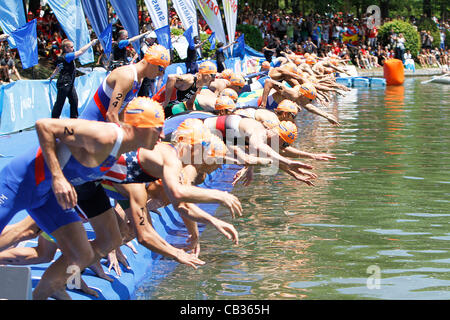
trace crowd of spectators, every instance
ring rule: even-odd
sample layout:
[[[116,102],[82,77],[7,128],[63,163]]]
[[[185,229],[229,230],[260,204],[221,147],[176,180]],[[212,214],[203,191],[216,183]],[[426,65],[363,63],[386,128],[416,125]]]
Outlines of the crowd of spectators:
[[[362,17],[357,17],[351,14],[337,13],[320,14],[316,13],[305,14],[288,14],[282,10],[271,11],[259,9],[253,10],[246,4],[244,10],[238,16],[238,24],[247,24],[257,26],[261,31],[264,41],[264,52],[266,59],[270,60],[272,55],[272,49],[276,49],[277,55],[282,51],[290,50],[299,54],[307,52],[314,53],[320,57],[333,54],[349,60],[359,68],[368,69],[379,67],[383,65],[384,60],[392,58],[400,59],[404,62],[411,58],[411,52],[406,51],[404,34],[397,34],[392,30],[387,44],[379,42],[377,27],[368,27],[367,20],[370,15],[365,13]],[[450,30],[450,24],[448,20],[444,21],[433,18],[440,31],[440,48],[432,48],[433,39],[429,30],[421,32],[422,51],[418,58],[418,62],[424,67],[448,67],[450,52],[445,46],[445,32]],[[407,21],[417,26],[421,21],[412,16]],[[391,21],[391,18],[382,19],[381,24]],[[399,16],[394,19],[406,20]]]
[[[316,54],[321,57],[333,54],[349,60],[358,68],[369,69],[382,66],[385,59],[396,58],[406,61],[411,58],[411,52],[405,50],[405,38],[401,33],[397,35],[392,29],[388,44],[383,44],[378,40],[378,27],[368,28],[367,23],[368,13],[360,17],[340,12],[323,14],[314,13],[304,14],[288,14],[283,10],[270,11],[259,9],[254,10],[246,4],[238,16],[237,24],[250,24],[258,27],[261,32],[264,42],[263,52],[267,60],[271,60],[273,54],[279,55],[281,51],[289,50],[298,54],[307,52]],[[28,13],[28,20],[36,18],[37,22],[37,34],[39,61],[52,65],[61,53],[61,45],[66,36],[55,16],[47,5],[33,13]],[[448,67],[450,60],[450,51],[445,45],[445,31],[450,30],[450,23],[433,18],[440,29],[440,48],[433,47],[433,36],[429,30],[420,32],[422,46],[416,61],[423,67]],[[11,75],[21,79],[15,63],[18,59],[17,49],[11,50],[5,40],[0,45],[0,82],[11,82]],[[144,33],[153,29],[150,17],[147,10],[139,11],[140,31]],[[97,65],[107,68],[109,63],[99,43],[94,48]],[[123,29],[111,6],[109,12],[110,21],[113,25],[113,39],[118,39],[119,31]],[[174,9],[170,7],[169,14],[169,23],[172,28],[183,29],[182,24]],[[130,62],[138,60],[140,56],[130,44],[127,48],[127,58]],[[204,19],[200,16],[198,20],[200,31],[210,34],[212,32]],[[156,36],[153,34],[142,39],[144,47]],[[412,16],[407,21],[416,25],[421,21]],[[384,19],[381,23],[387,22],[392,19]],[[91,27],[91,38],[95,37]],[[395,18],[405,20],[402,16]]]

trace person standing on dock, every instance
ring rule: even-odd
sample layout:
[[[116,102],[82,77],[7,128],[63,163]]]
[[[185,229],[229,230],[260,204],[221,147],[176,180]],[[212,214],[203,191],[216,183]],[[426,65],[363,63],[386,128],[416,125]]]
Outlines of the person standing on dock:
[[[70,108],[70,118],[78,118],[78,98],[74,83],[75,79],[76,69],[75,60],[85,53],[89,48],[97,43],[97,39],[93,40],[79,50],[74,52],[74,46],[72,41],[65,39],[62,44],[63,53],[57,58],[56,67],[49,79],[50,83],[59,72],[59,76],[56,84],[57,90],[57,98],[53,106],[51,117],[54,118],[59,118],[61,114],[66,98],[69,98]]]

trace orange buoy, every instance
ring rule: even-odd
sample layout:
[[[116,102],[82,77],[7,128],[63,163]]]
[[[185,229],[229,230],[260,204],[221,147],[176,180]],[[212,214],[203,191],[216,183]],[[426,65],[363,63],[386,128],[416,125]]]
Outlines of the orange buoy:
[[[402,61],[398,59],[390,59],[385,61],[383,66],[384,76],[387,85],[399,85],[403,84],[404,80],[404,67]]]

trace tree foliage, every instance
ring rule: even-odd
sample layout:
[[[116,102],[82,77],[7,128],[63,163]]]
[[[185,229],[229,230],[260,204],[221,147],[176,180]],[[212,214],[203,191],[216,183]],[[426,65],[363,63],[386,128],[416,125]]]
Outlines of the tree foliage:
[[[237,25],[236,30],[244,34],[244,39],[246,44],[254,49],[258,51],[261,51],[264,45],[264,43],[261,32],[256,26],[240,24],[241,25]]]
[[[431,31],[431,34],[433,38],[433,44],[432,42],[433,47],[439,47],[440,43],[440,32],[436,24],[433,20],[429,19],[423,19],[418,25],[418,31]]]
[[[410,50],[412,55],[416,57],[421,47],[420,39],[420,35],[416,29],[412,24],[405,22],[401,20],[393,20],[393,21],[383,24],[380,28],[379,32],[378,37],[384,45],[388,44],[389,40],[389,36],[392,29],[396,34],[403,33],[405,40],[405,49]]]

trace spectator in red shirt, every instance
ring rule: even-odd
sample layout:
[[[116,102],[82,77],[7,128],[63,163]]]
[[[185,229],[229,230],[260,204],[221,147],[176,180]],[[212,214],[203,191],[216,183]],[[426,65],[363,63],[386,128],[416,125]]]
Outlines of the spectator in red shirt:
[[[333,41],[332,51],[333,53],[334,54],[338,56],[340,55],[341,51],[341,47],[339,46],[337,41]]]
[[[376,44],[377,40],[378,30],[376,26],[375,26],[369,30],[368,41],[369,39],[369,46],[374,47],[376,47],[377,43]]]

